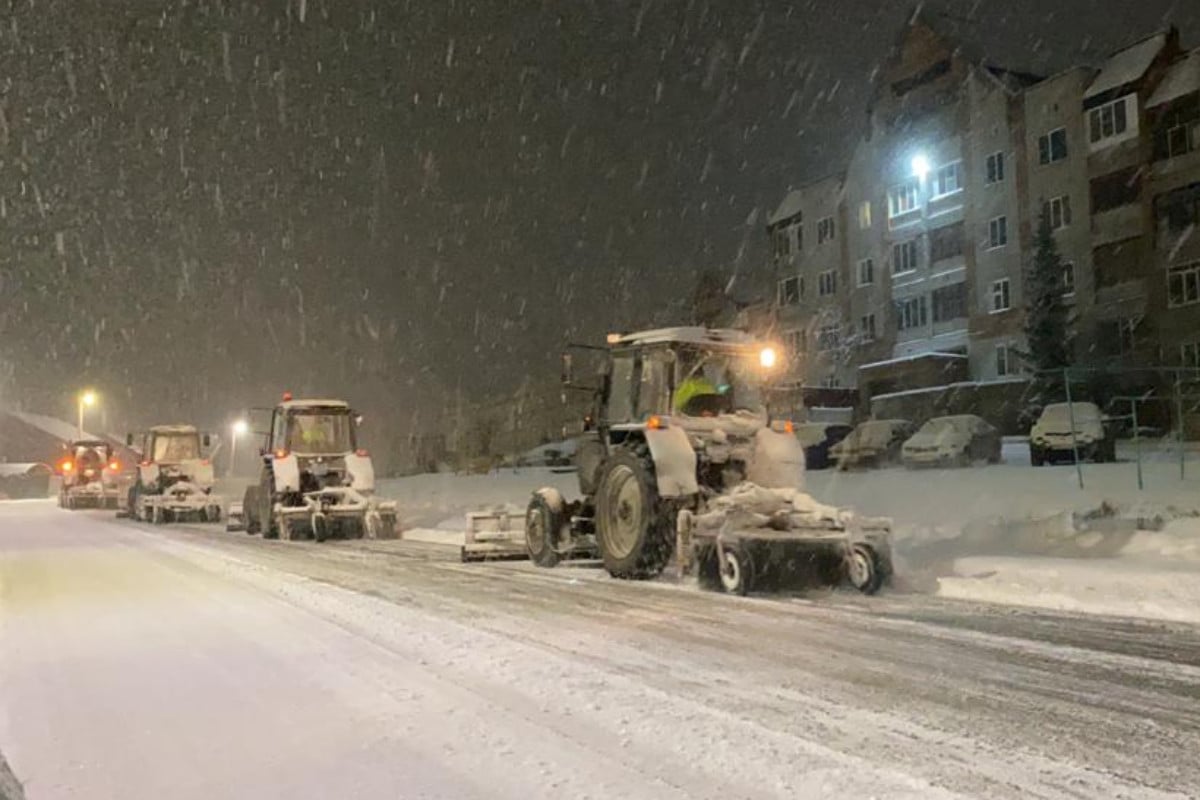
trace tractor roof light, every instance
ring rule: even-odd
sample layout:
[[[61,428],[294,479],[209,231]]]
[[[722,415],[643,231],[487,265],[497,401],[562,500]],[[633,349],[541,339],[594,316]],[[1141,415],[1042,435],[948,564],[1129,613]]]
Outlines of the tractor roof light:
[[[283,459],[287,458],[289,454],[287,450],[282,448],[278,449],[274,452],[274,457],[277,459]]]
[[[74,468],[73,464],[70,460],[66,460],[61,463],[60,467],[62,472],[71,472]]]
[[[289,391],[285,391],[282,396],[283,402],[289,402],[293,400],[293,394]]]
[[[108,468],[112,471],[117,473],[120,469],[120,463],[116,460],[114,460],[109,463]]]
[[[759,353],[759,365],[765,369],[772,369],[776,366],[778,358],[775,349],[771,347],[764,347]]]
[[[647,421],[646,425],[649,430],[661,430],[667,428],[667,422],[665,418],[657,415],[652,415]]]
[[[355,455],[359,457],[368,457],[369,453],[367,449],[363,448],[359,448],[355,450]]]

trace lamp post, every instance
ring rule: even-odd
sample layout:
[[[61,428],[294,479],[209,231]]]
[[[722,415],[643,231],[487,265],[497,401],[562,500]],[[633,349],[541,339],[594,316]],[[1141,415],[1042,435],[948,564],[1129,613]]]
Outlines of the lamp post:
[[[94,406],[97,400],[95,392],[91,390],[86,390],[79,395],[78,402],[78,434],[80,439],[84,438],[84,417],[85,409]]]
[[[231,438],[229,476],[233,476],[235,470],[236,460],[236,450],[238,438],[246,433],[248,429],[248,425],[245,420],[240,419],[233,422],[231,426]]]

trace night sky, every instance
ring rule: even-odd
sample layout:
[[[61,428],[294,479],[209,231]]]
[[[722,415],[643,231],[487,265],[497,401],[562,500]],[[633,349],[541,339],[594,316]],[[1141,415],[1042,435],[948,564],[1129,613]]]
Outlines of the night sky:
[[[188,418],[214,425],[242,407],[269,404],[282,389],[346,396],[361,406],[403,420],[426,419],[460,389],[469,398],[510,391],[525,377],[553,375],[560,344],[615,329],[677,321],[700,269],[719,268],[744,293],[765,275],[764,219],[789,187],[833,171],[861,128],[871,73],[886,56],[912,6],[871,1],[641,0],[462,2],[455,0],[188,0],[0,0],[0,405],[9,401],[66,415],[73,389],[89,383],[104,393],[112,425]],[[1017,0],[940,3],[986,47],[1040,69],[1056,70],[1175,22],[1189,44],[1200,35],[1199,4],[1164,0]]]

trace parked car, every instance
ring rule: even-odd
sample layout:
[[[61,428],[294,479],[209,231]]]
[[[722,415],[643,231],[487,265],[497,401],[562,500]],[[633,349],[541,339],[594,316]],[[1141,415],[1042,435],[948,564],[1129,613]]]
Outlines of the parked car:
[[[1060,403],[1047,406],[1030,431],[1030,456],[1033,467],[1060,461],[1074,462],[1074,450],[1077,445],[1080,459],[1102,462],[1116,461],[1115,444],[1115,434],[1106,426],[1104,417],[1099,407],[1091,402],[1079,402],[1074,404]],[[1074,423],[1074,438],[1072,434],[1072,416]]]
[[[799,424],[796,428],[796,435],[804,449],[806,468],[812,470],[828,469],[834,462],[830,455],[831,448],[846,437],[853,430],[853,426],[839,423],[826,423],[819,422]]]
[[[902,447],[902,458],[905,466],[912,468],[923,466],[968,466],[981,460],[992,464],[1001,462],[1002,438],[1000,432],[985,420],[975,415],[957,415],[934,418],[926,422]]]
[[[845,438],[830,449],[830,454],[835,460],[839,469],[845,470],[856,466],[882,466],[895,463],[899,460],[902,443],[913,434],[913,424],[907,420],[872,420],[860,424]]]

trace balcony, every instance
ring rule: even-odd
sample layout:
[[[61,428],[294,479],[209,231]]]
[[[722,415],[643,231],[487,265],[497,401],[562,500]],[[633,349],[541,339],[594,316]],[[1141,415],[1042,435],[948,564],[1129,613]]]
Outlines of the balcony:
[[[1093,238],[1093,247],[1125,240],[1140,236],[1145,233],[1145,222],[1141,202],[1136,202],[1094,214],[1091,223]]]

